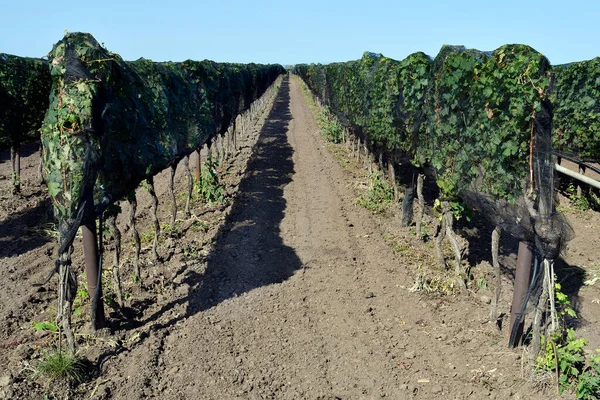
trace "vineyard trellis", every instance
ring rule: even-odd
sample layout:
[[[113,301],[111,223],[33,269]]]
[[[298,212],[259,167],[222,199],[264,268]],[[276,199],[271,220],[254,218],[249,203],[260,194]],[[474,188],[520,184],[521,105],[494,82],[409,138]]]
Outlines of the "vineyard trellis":
[[[92,237],[84,247],[85,257],[97,255],[95,219],[102,214],[103,208],[126,196],[135,203],[132,191],[144,180],[153,192],[152,177],[170,165],[173,169],[180,160],[226,133],[238,115],[247,110],[285,70],[279,65],[236,64],[189,60],[182,63],[157,63],[144,59],[128,62],[98,44],[90,34],[69,32],[49,53],[49,62],[52,79],[51,101],[42,126],[43,161],[49,193],[53,201],[60,237],[59,254],[55,270],[59,275],[60,294],[58,316],[66,334],[70,349],[74,352],[74,341],[70,328],[71,309],[76,279],[70,267],[70,248],[78,226],[84,227],[84,237]],[[86,263],[90,295],[101,290],[99,272],[102,266]],[[91,320],[94,328],[102,327],[101,311],[97,311],[98,320]],[[156,218],[156,201],[153,214]],[[131,221],[135,212],[132,206]],[[139,262],[136,269],[139,274]]]
[[[404,223],[410,220],[415,188],[420,201],[419,213],[422,213],[422,181],[424,176],[434,181],[438,190],[440,221],[436,242],[438,246],[445,236],[450,240],[455,254],[455,272],[458,284],[464,288],[465,279],[461,264],[461,253],[454,237],[453,224],[465,203],[481,212],[495,227],[492,239],[493,258],[498,284],[500,271],[497,255],[500,232],[506,231],[522,242],[535,243],[537,254],[546,266],[546,275],[537,274],[529,291],[537,298],[541,287],[547,287],[552,262],[573,234],[566,220],[555,210],[552,200],[553,175],[552,152],[552,106],[550,102],[553,74],[548,60],[530,47],[522,45],[505,45],[492,52],[482,52],[454,46],[444,46],[434,60],[421,53],[416,53],[401,61],[392,60],[381,55],[366,52],[360,60],[326,65],[297,65],[294,70],[306,83],[311,90],[365,146],[365,156],[375,159],[375,155],[393,165],[387,169],[395,171],[397,164],[410,175],[416,174],[418,179],[411,178],[403,205]],[[491,315],[495,317],[499,292],[497,288]],[[524,309],[517,313],[515,327]],[[421,223],[419,215],[416,222],[418,231]]]
[[[0,53],[0,149],[10,147],[11,151],[12,180],[14,193],[20,193],[20,145],[24,142],[38,140],[43,118],[48,106],[48,97],[51,84],[47,61],[41,59],[21,57]]]
[[[562,65],[554,66],[555,77],[555,86],[552,96],[552,101],[554,105],[553,132],[554,148],[563,153],[569,153],[586,161],[600,161],[600,56],[591,60]]]

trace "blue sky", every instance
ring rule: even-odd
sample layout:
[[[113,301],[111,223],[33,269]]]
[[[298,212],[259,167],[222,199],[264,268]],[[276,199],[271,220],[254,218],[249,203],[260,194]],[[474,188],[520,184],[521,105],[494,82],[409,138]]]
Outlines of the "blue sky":
[[[378,52],[395,59],[401,59],[419,50],[435,57],[442,44],[460,44],[481,50],[492,50],[506,43],[526,43],[548,57],[553,65],[589,59],[600,55],[600,1],[534,1],[530,0],[460,1],[415,0],[409,1],[316,1],[312,0],[190,1],[129,1],[125,0],[77,1],[0,0],[0,52],[33,57],[42,57],[63,37],[65,30],[90,32],[111,51],[118,53],[128,61],[142,57],[158,61],[172,61],[212,59],[216,61],[294,64],[299,63],[345,61],[360,58],[364,51]]]

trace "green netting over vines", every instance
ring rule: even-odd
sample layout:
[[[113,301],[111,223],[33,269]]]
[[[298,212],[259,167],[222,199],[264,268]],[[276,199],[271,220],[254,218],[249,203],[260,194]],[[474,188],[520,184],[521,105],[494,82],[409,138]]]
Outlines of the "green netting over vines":
[[[51,84],[48,63],[40,59],[20,57],[8,54],[0,53],[0,149],[13,145],[17,145],[24,141],[39,139],[39,132],[48,104],[48,100]]]
[[[552,112],[549,100],[552,69],[547,59],[528,45],[505,45],[492,52],[468,50],[461,46],[444,46],[434,60],[421,53],[416,53],[401,61],[366,52],[361,60],[327,65],[297,65],[294,70],[307,84],[313,93],[322,99],[346,125],[358,127],[365,136],[373,152],[402,154],[416,166],[424,168],[435,178],[442,200],[453,201],[460,198],[480,211],[496,225],[508,230],[519,239],[532,241],[536,235],[544,241],[543,252],[555,256],[563,233],[563,240],[570,236],[564,221],[550,210],[540,210],[540,198],[550,204],[553,176],[551,153],[551,124]],[[553,234],[536,232],[536,225],[548,224],[548,217],[555,221]]]
[[[554,106],[553,131],[554,147],[561,152],[573,153],[583,159],[595,161],[600,160],[600,57],[588,61],[578,62],[565,65],[554,66],[555,80],[552,98]]]
[[[295,70],[318,96],[322,98],[344,124],[359,128],[371,141],[372,146],[388,151],[398,151],[408,154],[414,153],[414,143],[422,126],[419,122],[422,118],[422,111],[431,63],[430,58],[423,53],[415,53],[401,62],[376,54],[366,52],[360,60],[326,65],[297,65]]]
[[[359,127],[366,133],[373,148],[404,151],[412,156],[415,164],[427,163],[434,167],[443,197],[454,198],[477,177],[483,178],[482,189],[496,196],[513,200],[522,193],[522,181],[528,176],[529,150],[532,138],[533,116],[540,111],[542,101],[547,98],[550,81],[550,65],[544,56],[527,46],[511,45],[502,47],[490,54],[460,47],[444,46],[434,61],[422,53],[415,53],[401,62],[367,52],[361,60],[327,65],[298,65],[295,70],[321,98],[344,120]]]
[[[154,175],[198,148],[215,135],[224,133],[237,115],[249,107],[285,69],[279,65],[233,64],[208,61],[194,61],[157,63],[143,59],[126,63],[118,54],[110,52],[98,44],[91,35],[83,33],[70,33],[54,46],[49,56],[52,79],[50,105],[43,124],[42,139],[44,148],[43,161],[46,171],[49,192],[54,201],[56,215],[63,230],[70,225],[81,202],[93,193],[97,203],[103,192],[110,194],[113,200],[118,200],[137,187],[142,180]]]
[[[438,173],[437,181],[443,196],[453,197],[479,177],[482,181],[479,189],[498,198],[505,198],[512,201],[521,195],[529,175],[530,149],[533,139],[534,120],[548,97],[551,68],[549,62],[543,55],[525,45],[509,45],[501,47],[490,54],[462,48],[444,47],[434,61],[431,84],[428,89],[427,126],[430,147],[427,156]],[[543,133],[548,141],[551,134],[549,130]]]

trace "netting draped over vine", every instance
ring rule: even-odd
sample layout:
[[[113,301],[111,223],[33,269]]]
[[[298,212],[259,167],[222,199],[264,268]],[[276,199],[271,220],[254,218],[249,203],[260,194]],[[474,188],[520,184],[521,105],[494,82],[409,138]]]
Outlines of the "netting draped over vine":
[[[553,132],[554,148],[562,152],[571,153],[586,160],[600,161],[600,57],[587,61],[577,62],[566,65],[554,66],[555,80],[552,100],[554,105]]]
[[[361,60],[325,65],[297,65],[295,70],[307,83],[313,92],[325,102],[344,124],[355,127],[366,134],[372,146],[389,151],[396,151],[404,155],[413,153],[415,140],[421,128],[422,111],[431,63],[430,58],[423,53],[416,53],[401,61],[396,61],[378,54],[365,52]]]
[[[540,199],[552,198],[551,186],[553,181],[551,133],[552,107],[549,100],[553,68],[544,56],[526,45],[505,45],[492,52],[482,52],[455,46],[444,46],[434,60],[421,53],[415,53],[401,62],[367,52],[360,60],[326,65],[298,65],[295,69],[315,95],[319,96],[344,123],[355,126],[366,136],[372,151],[400,153],[416,166],[425,167],[434,178],[440,191],[440,199],[460,199],[480,211],[495,225],[508,231],[520,240],[539,242],[541,254],[552,258],[556,257],[561,245],[572,236],[567,222],[552,210],[545,209]]]
[[[44,150],[43,158],[49,191],[55,206],[55,212],[62,233],[73,224],[83,201],[98,203],[102,195],[108,194],[116,201],[138,186],[142,180],[152,176],[200,147],[215,135],[223,134],[239,114],[250,106],[284,70],[280,65],[232,64],[207,61],[194,61],[157,63],[143,59],[126,63],[120,56],[105,49],[88,33],[70,33],[55,45],[49,55],[52,79],[50,105],[43,124],[42,139]]]
[[[48,98],[51,84],[48,63],[41,59],[20,57],[8,54],[0,53],[0,149],[13,145],[17,145],[24,141],[39,139],[39,132],[45,112],[48,107]]]

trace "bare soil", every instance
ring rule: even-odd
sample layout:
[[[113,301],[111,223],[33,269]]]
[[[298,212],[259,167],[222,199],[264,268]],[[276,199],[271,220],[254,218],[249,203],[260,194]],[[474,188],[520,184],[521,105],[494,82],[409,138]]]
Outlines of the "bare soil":
[[[9,153],[0,153],[0,321],[0,398],[148,399],[322,399],[434,398],[558,399],[552,376],[534,378],[522,364],[527,351],[507,348],[508,328],[499,330],[489,316],[493,286],[488,227],[462,227],[460,232],[468,241],[473,281],[467,294],[410,292],[419,269],[434,277],[445,273],[436,263],[432,241],[422,242],[413,235],[414,228],[400,228],[396,205],[378,215],[358,205],[357,196],[365,191],[367,176],[362,161],[351,160],[345,146],[325,143],[296,78],[284,81],[272,107],[239,141],[239,152],[219,167],[219,175],[227,187],[227,203],[221,207],[194,202],[194,218],[186,219],[180,210],[176,227],[164,226],[159,249],[162,260],[153,260],[151,248],[150,196],[139,188],[137,224],[144,241],[141,287],[131,279],[133,252],[131,233],[124,218],[118,222],[123,236],[124,258],[121,274],[127,299],[122,310],[108,308],[109,328],[98,334],[89,333],[88,302],[82,301],[74,321],[80,354],[92,364],[89,380],[79,385],[50,383],[33,372],[46,351],[56,344],[56,334],[31,329],[33,323],[53,320],[56,309],[56,276],[44,287],[32,286],[44,280],[52,266],[57,244],[52,235],[51,203],[37,177],[39,159],[36,144],[24,148],[22,196],[11,195]],[[576,233],[567,254],[560,260],[561,278],[579,314],[577,334],[590,340],[590,349],[600,347],[599,318],[600,283],[584,287],[582,269],[600,275],[599,214],[592,211],[579,212],[563,197],[561,205]],[[499,311],[509,315],[516,248],[510,238],[502,237],[503,292]],[[159,217],[162,223],[170,220],[170,204],[167,170],[154,179],[160,201]],[[82,272],[81,238],[75,240],[74,266]],[[176,192],[186,192],[185,176],[178,168]],[[110,268],[114,243],[109,239],[105,256]],[[427,216],[425,228],[433,231],[434,219]],[[178,194],[178,205],[182,210],[185,197]],[[110,273],[104,277],[110,295]],[[122,204],[124,217],[129,213],[127,204]]]

